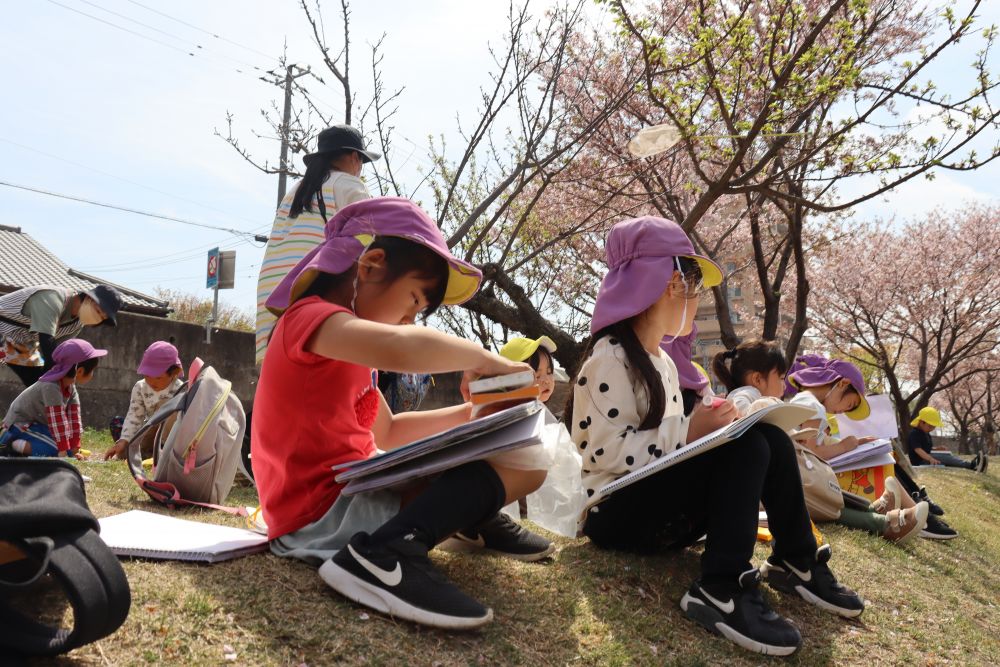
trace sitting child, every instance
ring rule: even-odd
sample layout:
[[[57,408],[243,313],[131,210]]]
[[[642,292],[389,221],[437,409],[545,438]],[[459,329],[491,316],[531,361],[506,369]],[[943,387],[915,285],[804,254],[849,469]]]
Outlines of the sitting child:
[[[783,392],[787,364],[783,353],[777,345],[769,341],[755,340],[741,343],[736,348],[715,354],[712,364],[712,369],[719,381],[726,387],[728,392],[726,398],[735,405],[741,418],[768,403],[779,402]]]
[[[869,413],[863,376],[855,364],[842,360],[829,360],[817,355],[805,355],[798,358],[787,378],[786,394],[794,392],[791,403],[804,405],[815,410],[815,419],[806,421],[803,426],[818,428],[818,434],[798,441],[820,458],[826,461],[875,439],[850,436],[835,441],[827,435],[830,428],[827,418],[827,413],[842,414],[853,420],[865,419]],[[887,478],[884,495],[864,509],[845,506],[837,522],[843,525],[867,531],[899,544],[920,534],[927,524],[928,506],[926,502],[915,503],[912,497],[892,478]]]
[[[255,477],[272,553],[318,565],[320,577],[341,595],[391,616],[441,628],[470,629],[492,621],[492,609],[463,592],[434,567],[427,552],[458,531],[474,536],[480,548],[522,557],[527,553],[549,552],[551,543],[497,517],[502,506],[537,489],[545,478],[545,469],[514,469],[489,461],[477,460],[448,470],[430,480],[420,479],[405,489],[386,489],[345,496],[331,466],[370,457],[468,421],[471,404],[393,415],[377,388],[375,368],[407,373],[470,371],[478,375],[500,375],[529,370],[527,364],[509,361],[470,342],[413,323],[442,305],[460,304],[476,294],[482,273],[451,255],[436,223],[414,203],[401,198],[377,198],[345,206],[325,225],[325,241],[307,254],[284,278],[267,300],[267,307],[279,316],[266,352],[257,389],[251,443]]]
[[[82,432],[80,405],[76,384],[86,384],[92,379],[100,358],[107,354],[106,350],[96,349],[87,341],[80,339],[69,339],[57,346],[52,355],[53,367],[41,376],[39,380],[20,393],[12,403],[3,421],[4,430],[0,437],[0,454],[41,457],[55,457],[76,456],[79,451]]]
[[[133,386],[128,412],[122,425],[121,433],[115,444],[104,453],[104,459],[124,458],[129,444],[135,435],[149,417],[153,415],[162,404],[177,393],[183,385],[180,379],[183,375],[182,363],[175,346],[166,341],[156,341],[147,348],[136,372],[143,377]],[[151,453],[144,450],[142,454],[144,458],[148,457]]]

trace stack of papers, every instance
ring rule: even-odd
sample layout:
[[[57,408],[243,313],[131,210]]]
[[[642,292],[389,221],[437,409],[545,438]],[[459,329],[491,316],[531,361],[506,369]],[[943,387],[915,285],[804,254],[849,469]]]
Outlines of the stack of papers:
[[[393,486],[443,471],[471,461],[483,459],[501,452],[541,443],[545,412],[540,402],[534,400],[461,425],[449,430],[414,442],[362,461],[354,461],[334,466],[337,483],[348,483],[341,493],[348,495]]]
[[[893,448],[890,439],[880,439],[864,444],[852,450],[827,461],[836,473],[886,465],[893,465],[895,461],[892,455]]]

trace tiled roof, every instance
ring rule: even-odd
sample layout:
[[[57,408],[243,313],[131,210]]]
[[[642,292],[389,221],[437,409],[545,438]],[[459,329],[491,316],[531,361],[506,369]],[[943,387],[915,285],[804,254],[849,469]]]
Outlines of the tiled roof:
[[[6,293],[23,287],[39,285],[53,285],[86,291],[98,284],[106,284],[114,287],[120,291],[124,300],[123,310],[148,314],[164,316],[170,311],[169,303],[94,276],[73,270],[28,234],[22,232],[19,227],[0,225],[0,293]]]

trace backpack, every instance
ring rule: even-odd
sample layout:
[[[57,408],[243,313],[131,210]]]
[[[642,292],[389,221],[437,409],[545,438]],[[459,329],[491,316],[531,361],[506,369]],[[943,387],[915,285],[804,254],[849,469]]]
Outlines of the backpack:
[[[241,402],[231,390],[231,382],[225,380],[212,368],[196,358],[191,367],[187,384],[173,397],[165,402],[130,440],[127,459],[132,475],[141,488],[154,500],[169,507],[186,504],[206,506],[237,514],[245,514],[245,509],[224,507],[217,504],[225,501],[233,485],[239,461],[246,420]],[[154,466],[151,478],[147,478],[142,467],[141,443],[145,434],[152,429],[157,429],[154,440]]]
[[[434,382],[431,374],[412,373],[379,372],[378,377],[378,386],[385,398],[387,403],[394,414],[416,410]]]
[[[11,654],[52,656],[69,651],[112,634],[123,624],[129,613],[131,598],[128,582],[119,561],[98,535],[99,524],[87,506],[82,477],[75,467],[61,458],[0,458],[0,656],[10,659]],[[30,617],[16,597],[28,599],[39,595],[39,587],[46,574],[63,589],[73,609],[71,630],[50,626],[45,619]]]

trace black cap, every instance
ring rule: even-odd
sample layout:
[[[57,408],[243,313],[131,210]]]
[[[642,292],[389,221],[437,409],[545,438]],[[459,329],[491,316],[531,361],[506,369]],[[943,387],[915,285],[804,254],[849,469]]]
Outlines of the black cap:
[[[85,293],[96,301],[107,317],[104,323],[113,326],[117,326],[117,313],[121,307],[123,300],[121,295],[115,288],[100,284]]]
[[[335,125],[320,132],[317,138],[317,150],[313,153],[307,154],[302,159],[308,167],[314,158],[319,157],[343,150],[353,150],[359,154],[364,164],[382,158],[380,153],[366,149],[363,138],[359,130],[349,125]]]

